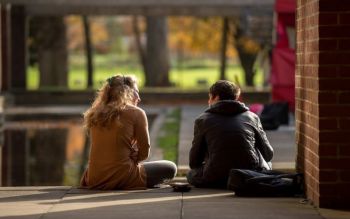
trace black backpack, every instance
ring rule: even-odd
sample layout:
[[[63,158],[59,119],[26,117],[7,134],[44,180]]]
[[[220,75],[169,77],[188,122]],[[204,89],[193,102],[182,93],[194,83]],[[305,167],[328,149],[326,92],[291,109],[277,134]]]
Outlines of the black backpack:
[[[277,171],[269,170],[260,171],[256,171],[244,169],[231,169],[230,171],[227,188],[234,191],[236,196],[263,197],[289,197],[303,194],[303,179],[302,174],[298,173],[285,173]]]
[[[284,125],[288,125],[289,123],[289,111],[288,102],[273,102],[275,103],[265,104],[263,110],[259,116],[264,130],[276,130],[281,124]]]

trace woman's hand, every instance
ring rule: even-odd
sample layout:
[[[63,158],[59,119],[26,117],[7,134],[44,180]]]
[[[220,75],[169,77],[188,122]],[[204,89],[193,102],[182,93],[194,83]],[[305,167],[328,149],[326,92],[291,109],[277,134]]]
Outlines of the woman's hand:
[[[131,148],[131,152],[130,157],[135,163],[138,163],[138,148],[136,144],[134,144]]]
[[[130,157],[136,164],[138,161],[138,151],[132,151],[130,155]]]

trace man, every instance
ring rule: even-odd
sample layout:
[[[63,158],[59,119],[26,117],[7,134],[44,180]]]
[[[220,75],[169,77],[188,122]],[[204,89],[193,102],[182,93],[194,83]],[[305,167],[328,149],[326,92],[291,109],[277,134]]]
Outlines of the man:
[[[270,144],[263,129],[258,116],[250,111],[244,104],[238,101],[240,93],[240,88],[231,82],[224,80],[220,80],[211,86],[209,92],[208,109],[196,119],[194,127],[194,136],[190,152],[189,163],[191,169],[187,176],[188,182],[197,187],[218,187],[225,188],[226,186],[230,169],[235,168],[257,170],[270,169],[266,162],[272,161],[273,153],[273,149]]]

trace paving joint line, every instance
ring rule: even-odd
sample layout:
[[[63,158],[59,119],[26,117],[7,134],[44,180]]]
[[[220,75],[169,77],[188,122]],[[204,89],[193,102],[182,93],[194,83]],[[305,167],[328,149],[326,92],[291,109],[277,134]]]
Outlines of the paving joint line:
[[[69,191],[73,190],[72,189],[71,187],[70,189],[65,191],[65,193],[61,196],[57,202],[58,203],[53,203],[52,205],[46,212],[42,213],[40,217],[39,218],[39,219],[43,219],[43,217],[53,209],[55,205],[60,203],[67,194],[69,194]]]
[[[182,194],[181,200],[180,215],[180,219],[183,219],[184,215],[184,208],[183,210],[184,206],[184,194],[182,191],[181,196]]]

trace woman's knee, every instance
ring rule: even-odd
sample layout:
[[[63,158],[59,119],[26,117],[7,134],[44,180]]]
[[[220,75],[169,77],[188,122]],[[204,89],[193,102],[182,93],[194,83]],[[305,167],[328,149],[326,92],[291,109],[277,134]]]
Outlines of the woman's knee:
[[[146,171],[147,174],[148,172],[148,175],[152,175],[161,176],[168,178],[172,178],[176,175],[177,171],[177,167],[175,163],[171,161],[165,160],[161,160],[157,161],[145,162],[144,164]]]
[[[177,167],[175,163],[171,161],[165,160],[161,160],[156,163],[159,163],[158,168],[159,172],[165,177],[169,179],[170,179],[174,178],[177,172]]]
[[[167,165],[167,175],[172,178],[176,176],[177,172],[177,167],[175,163],[171,161],[166,161]]]

